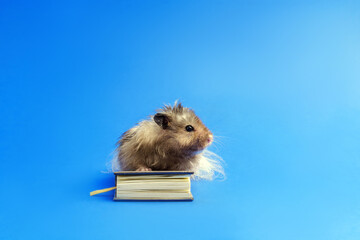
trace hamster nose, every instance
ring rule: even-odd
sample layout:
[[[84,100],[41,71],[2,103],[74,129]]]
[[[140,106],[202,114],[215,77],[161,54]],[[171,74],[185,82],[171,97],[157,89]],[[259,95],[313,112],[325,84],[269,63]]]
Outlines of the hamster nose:
[[[211,134],[210,134],[207,140],[209,144],[210,143],[211,143],[213,139],[213,135]]]

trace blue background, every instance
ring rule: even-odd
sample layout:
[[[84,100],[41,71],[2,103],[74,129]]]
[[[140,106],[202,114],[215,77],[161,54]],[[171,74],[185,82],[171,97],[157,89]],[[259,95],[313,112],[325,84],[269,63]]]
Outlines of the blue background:
[[[0,8],[0,165],[0,239],[267,239],[308,239],[360,239],[360,5],[355,1],[302,1],[290,2],[274,1],[43,1],[2,1]],[[118,138],[122,133],[165,103],[173,103],[176,99],[193,108],[220,141],[209,148],[224,158],[226,165],[227,181],[193,182],[194,202],[112,202],[112,193],[90,198],[89,191],[114,186],[113,175],[102,173]]]

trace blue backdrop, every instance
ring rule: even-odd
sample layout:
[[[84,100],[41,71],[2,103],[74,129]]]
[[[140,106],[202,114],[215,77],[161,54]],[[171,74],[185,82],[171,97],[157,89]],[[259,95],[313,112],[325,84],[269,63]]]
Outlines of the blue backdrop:
[[[2,1],[0,8],[0,172],[0,239],[202,239],[347,240],[360,239],[360,5],[354,1],[298,1],[294,2],[244,1]],[[209,149],[224,157],[227,181],[193,182],[194,202],[113,202],[111,193],[90,198],[89,191],[114,186],[113,175],[102,173],[118,138],[122,133],[165,103],[173,103],[177,98],[193,109],[220,140]]]

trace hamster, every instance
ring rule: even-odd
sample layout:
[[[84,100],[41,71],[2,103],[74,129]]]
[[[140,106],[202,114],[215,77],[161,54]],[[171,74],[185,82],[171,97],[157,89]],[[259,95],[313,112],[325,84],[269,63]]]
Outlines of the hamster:
[[[117,143],[115,162],[123,171],[158,171],[167,170],[194,171],[196,176],[200,178],[212,179],[215,172],[225,175],[218,156],[210,152],[205,150],[213,141],[213,135],[210,130],[206,127],[192,109],[183,107],[181,103],[175,102],[174,106],[166,105],[161,109],[157,110],[156,114],[147,119],[142,121],[132,128],[125,132]]]

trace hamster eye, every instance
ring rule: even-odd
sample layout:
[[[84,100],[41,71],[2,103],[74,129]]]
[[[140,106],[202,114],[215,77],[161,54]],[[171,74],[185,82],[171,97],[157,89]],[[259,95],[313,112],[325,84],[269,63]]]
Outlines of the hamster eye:
[[[188,125],[184,128],[187,129],[185,130],[189,132],[194,131],[194,127],[190,125]]]

